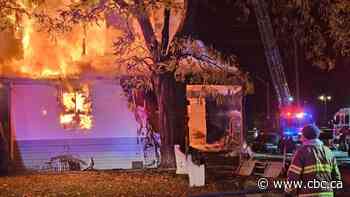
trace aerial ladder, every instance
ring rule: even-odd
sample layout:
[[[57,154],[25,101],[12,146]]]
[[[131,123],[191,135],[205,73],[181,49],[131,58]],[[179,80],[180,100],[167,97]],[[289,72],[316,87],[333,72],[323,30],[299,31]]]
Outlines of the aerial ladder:
[[[254,9],[261,38],[264,47],[265,55],[267,63],[272,80],[273,85],[275,89],[279,105],[280,108],[287,105],[291,104],[291,95],[289,90],[288,85],[284,72],[281,55],[278,47],[277,42],[274,36],[272,25],[265,0],[253,0],[252,2]]]
[[[252,0],[253,5],[262,42],[264,47],[265,56],[271,77],[274,88],[277,96],[279,107],[280,114],[279,118],[280,128],[278,128],[282,131],[282,135],[293,136],[297,137],[302,127],[307,124],[313,123],[312,115],[304,111],[300,106],[296,106],[292,104],[293,98],[290,92],[284,71],[282,60],[276,39],[275,39],[271,22],[266,2],[265,0]]]
[[[271,22],[266,2],[266,0],[252,0],[252,4],[254,9],[261,38],[268,67],[276,94],[278,101],[280,114],[279,118],[280,128],[284,143],[288,140],[298,136],[300,133],[301,127],[312,122],[312,116],[297,107],[292,105],[293,100],[288,85],[284,71],[282,60],[276,39],[275,39]],[[267,172],[268,166],[271,169],[285,169],[287,156],[287,146],[284,145],[282,158],[283,160],[280,165],[273,162],[269,162],[268,156],[266,161],[263,162],[256,160],[254,167],[256,169],[263,169],[261,175],[269,177],[278,175],[275,170],[273,174]],[[282,122],[287,119],[290,124],[283,124]]]

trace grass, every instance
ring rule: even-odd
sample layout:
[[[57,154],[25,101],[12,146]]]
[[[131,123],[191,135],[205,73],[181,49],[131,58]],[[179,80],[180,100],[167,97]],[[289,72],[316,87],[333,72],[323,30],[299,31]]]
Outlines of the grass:
[[[183,197],[190,195],[206,192],[227,191],[232,191],[235,184],[211,183],[207,184],[205,187],[195,188],[188,187],[188,180],[187,176],[181,175],[175,175],[175,173],[147,171],[132,172],[114,171],[97,171],[95,172],[82,172],[51,174],[35,174],[19,175],[0,177],[0,197],[14,196],[17,197],[57,197],[66,196],[73,197],[77,196],[106,197],[146,197],[150,196],[155,197],[166,197],[170,196]]]
[[[224,180],[222,176],[213,176],[209,174],[207,178],[207,183],[204,187],[190,188],[188,185],[188,177],[185,175],[177,175],[173,172],[169,172],[153,170],[147,171],[96,171],[74,172],[43,174],[27,174],[7,176],[0,177],[0,197],[79,197],[186,197],[192,195],[210,192],[239,191],[239,183],[245,188],[252,188],[256,187],[256,178],[252,177],[247,179],[242,179],[232,176],[232,178]],[[266,193],[264,194],[248,195],[251,197],[278,197],[282,194]],[[348,173],[343,173],[344,178],[348,178]],[[343,195],[336,196],[349,196],[349,193],[343,193]],[[344,187],[348,187],[347,181],[344,181]]]

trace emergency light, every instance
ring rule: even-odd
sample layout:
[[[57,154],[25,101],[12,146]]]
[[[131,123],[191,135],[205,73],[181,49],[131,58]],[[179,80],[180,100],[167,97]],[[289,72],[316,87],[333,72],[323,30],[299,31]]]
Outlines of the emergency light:
[[[302,128],[308,124],[312,124],[313,123],[313,119],[311,114],[307,112],[302,108],[292,106],[288,106],[281,110],[281,112],[282,112],[280,117],[281,129],[283,133],[283,135],[288,136],[296,136],[300,135]]]

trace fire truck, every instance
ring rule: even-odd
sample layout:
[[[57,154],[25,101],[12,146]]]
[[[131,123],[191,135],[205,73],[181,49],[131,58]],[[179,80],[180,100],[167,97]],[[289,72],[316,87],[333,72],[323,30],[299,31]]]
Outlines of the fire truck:
[[[253,0],[252,2],[254,9],[260,34],[261,39],[264,47],[265,56],[268,67],[272,81],[276,94],[278,101],[280,114],[279,121],[279,129],[284,139],[285,138],[289,138],[296,139],[300,134],[301,128],[308,124],[314,123],[311,113],[307,111],[301,107],[293,104],[293,98],[290,92],[284,71],[282,60],[278,46],[275,38],[273,34],[273,30],[270,18],[265,0]]]
[[[350,108],[342,108],[337,112],[335,113],[333,121],[333,132],[335,136],[335,146],[340,150],[350,153]]]
[[[282,153],[278,155],[260,154],[254,154],[253,159],[246,162],[241,166],[250,166],[245,169],[250,169],[259,175],[259,174],[266,177],[277,177],[282,171],[282,169],[287,169],[287,159],[290,160],[291,154],[288,155],[287,152],[293,152],[299,139],[301,129],[307,124],[314,123],[311,114],[307,112],[301,107],[293,104],[293,98],[290,92],[284,71],[282,60],[276,39],[273,34],[273,30],[269,13],[267,8],[267,4],[265,0],[252,0],[251,2],[253,6],[256,17],[262,43],[263,44],[266,61],[278,101],[280,114],[279,119],[279,133],[282,140],[281,141],[282,145],[280,149]],[[288,145],[291,145],[291,151],[288,151]],[[276,162],[272,161],[275,159],[279,160]],[[258,139],[255,141],[263,141]]]
[[[338,131],[344,128],[350,128],[350,108],[342,108],[337,112],[335,113],[333,123],[333,129],[336,131]]]
[[[313,124],[314,120],[312,114],[307,110],[305,108],[292,106],[288,106],[281,109],[280,118],[280,128],[284,137],[290,138],[294,141],[298,141],[301,134],[301,131],[304,126],[309,124]]]

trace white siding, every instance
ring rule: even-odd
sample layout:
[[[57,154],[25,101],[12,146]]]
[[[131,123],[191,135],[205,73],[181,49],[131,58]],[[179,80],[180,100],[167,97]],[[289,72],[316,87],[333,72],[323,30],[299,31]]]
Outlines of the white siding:
[[[90,157],[93,157],[95,161],[95,168],[100,169],[131,168],[131,161],[143,161],[142,145],[138,144],[136,139],[137,135],[136,131],[137,125],[132,112],[127,108],[127,102],[119,85],[114,82],[108,81],[95,81],[92,86],[92,95],[94,122],[94,126],[89,132],[75,131],[68,131],[62,128],[59,123],[59,119],[60,109],[57,96],[57,90],[55,86],[35,83],[31,84],[15,84],[12,89],[11,94],[11,111],[14,123],[14,133],[16,144],[15,158],[19,166],[25,169],[37,169],[52,157],[62,154],[72,154],[81,159],[88,162]],[[46,115],[43,110],[47,111]]]

